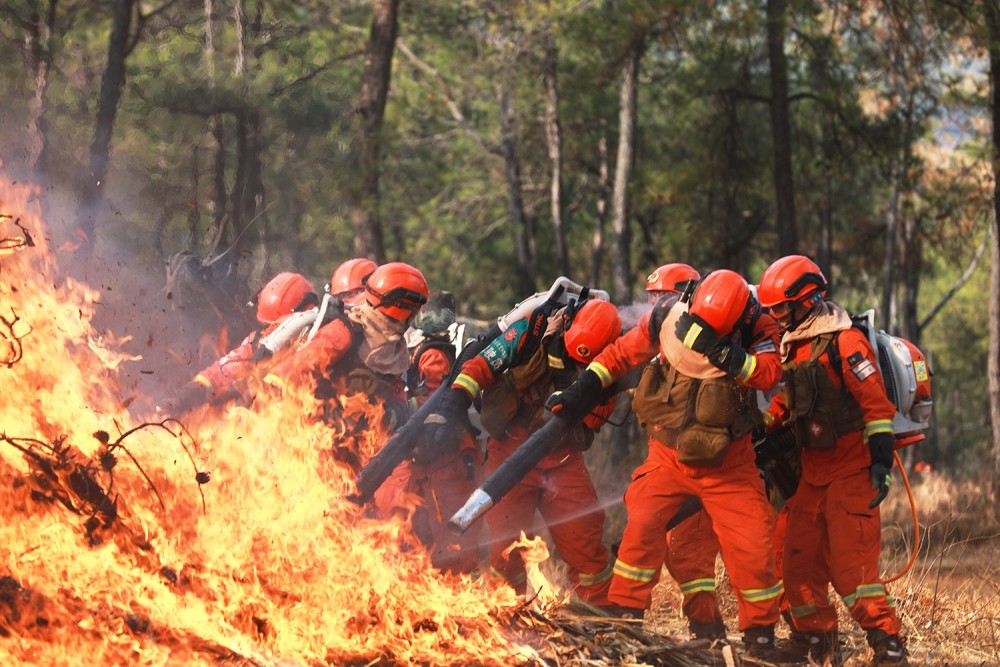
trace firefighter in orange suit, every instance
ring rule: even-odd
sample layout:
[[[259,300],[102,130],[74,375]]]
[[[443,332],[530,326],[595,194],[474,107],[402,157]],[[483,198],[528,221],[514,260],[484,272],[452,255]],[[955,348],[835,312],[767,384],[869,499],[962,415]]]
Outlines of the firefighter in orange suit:
[[[781,371],[777,349],[778,327],[769,315],[761,314],[744,278],[729,270],[717,270],[701,279],[690,300],[665,301],[641,318],[639,324],[597,356],[569,389],[549,399],[550,410],[570,409],[580,398],[611,384],[614,379],[660,355],[658,361],[646,366],[633,399],[633,409],[650,434],[648,459],[635,470],[624,498],[628,514],[608,598],[624,612],[641,616],[648,605],[666,555],[665,527],[688,496],[698,496],[710,519],[739,604],[739,624],[749,656],[767,659],[774,656],[774,631],[782,585],[775,570],[772,546],[773,515],[754,461],[750,432],[761,417],[753,390],[770,390],[780,381]]]
[[[569,385],[581,366],[621,334],[621,319],[614,305],[606,301],[590,299],[556,311],[544,332],[533,332],[526,317],[513,323],[477,356],[465,363],[450,390],[442,398],[438,411],[425,421],[428,441],[446,447],[475,397],[482,392],[480,418],[490,436],[487,443],[487,474],[492,474],[546,418],[544,403],[552,392]],[[561,557],[569,566],[569,578],[576,593],[592,604],[604,607],[611,574],[610,554],[602,542],[605,517],[584,460],[584,452],[591,444],[594,431],[599,428],[614,406],[609,402],[576,424],[559,444],[485,515],[491,543],[491,567],[494,574],[504,577],[519,593],[526,589],[524,563],[516,552],[506,559],[502,552],[524,532],[531,535],[536,510],[544,519]]]
[[[283,272],[275,276],[261,289],[256,298],[256,316],[261,327],[253,331],[236,347],[199,372],[174,405],[176,411],[183,412],[203,403],[220,402],[238,396],[237,384],[253,372],[258,363],[270,358],[272,351],[261,348],[260,341],[293,313],[315,308],[318,303],[318,297],[309,281],[299,273]]]
[[[445,452],[419,447],[415,450],[413,462],[398,468],[382,486],[381,493],[398,497],[405,492],[414,494],[422,499],[422,506],[414,513],[412,523],[414,532],[429,549],[433,564],[440,569],[455,572],[472,572],[478,567],[478,531],[470,530],[458,535],[448,529],[447,521],[462,506],[478,485],[483,459],[480,445],[469,429],[464,429],[454,451]],[[416,410],[448,377],[456,358],[456,348],[448,326],[456,321],[454,296],[447,292],[431,291],[427,303],[415,319],[407,336],[411,352],[406,381],[411,409]]]
[[[683,521],[667,533],[667,558],[665,564],[672,578],[678,583],[682,596],[682,611],[689,624],[689,629],[696,639],[720,639],[725,637],[725,627],[718,601],[716,588],[715,567],[719,546],[707,513],[702,509],[693,516]],[[660,267],[648,276],[645,288],[649,303],[654,306],[664,298],[677,299],[686,291],[692,290],[701,277],[697,270],[685,263],[669,263]]]
[[[831,582],[855,620],[866,631],[876,665],[907,665],[906,652],[899,635],[901,623],[879,577],[878,562],[881,544],[880,504],[888,494],[894,447],[892,423],[896,408],[889,398],[872,347],[865,334],[852,326],[850,315],[834,301],[825,298],[828,283],[817,265],[807,257],[792,254],[776,261],[763,272],[758,297],[784,330],[780,345],[786,386],[773,399],[764,421],[793,424],[801,452],[802,475],[795,495],[789,504],[783,570],[790,611],[805,651],[817,660],[838,659],[837,612],[827,596]]]
[[[289,385],[310,386],[327,408],[336,411],[338,407],[337,397],[349,393],[363,393],[373,402],[380,402],[385,409],[384,427],[390,431],[404,422],[408,413],[403,376],[409,364],[409,356],[404,335],[410,323],[427,299],[428,287],[423,275],[417,268],[401,262],[391,262],[378,267],[365,281],[365,301],[345,311],[339,310],[332,314],[332,319],[321,327],[311,341],[272,367],[263,381],[281,392]],[[359,470],[364,461],[360,459],[344,461]]]

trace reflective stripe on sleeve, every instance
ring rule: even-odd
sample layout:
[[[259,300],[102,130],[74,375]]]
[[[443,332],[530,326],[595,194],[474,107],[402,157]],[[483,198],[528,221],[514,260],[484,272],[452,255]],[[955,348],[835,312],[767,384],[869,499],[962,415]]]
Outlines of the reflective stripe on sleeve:
[[[601,364],[596,362],[591,362],[587,367],[587,369],[595,373],[601,382],[603,388],[607,388],[612,382],[613,378],[609,370]]]
[[[877,433],[893,433],[892,423],[892,419],[880,419],[866,422],[865,427],[865,434],[866,438]]]
[[[451,387],[459,387],[469,393],[471,397],[475,398],[478,394],[480,390],[479,384],[472,378],[464,373],[460,373],[453,383]]]

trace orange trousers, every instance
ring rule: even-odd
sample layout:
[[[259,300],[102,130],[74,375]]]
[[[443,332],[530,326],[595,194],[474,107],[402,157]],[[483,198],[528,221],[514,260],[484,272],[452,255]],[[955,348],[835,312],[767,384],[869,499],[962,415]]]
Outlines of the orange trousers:
[[[523,592],[525,584],[524,563],[516,552],[504,559],[502,552],[524,532],[531,537],[536,511],[540,514],[550,533],[561,558],[568,564],[570,583],[581,598],[597,606],[607,606],[607,591],[611,576],[609,553],[602,541],[605,517],[581,452],[562,445],[546,457],[532,470],[485,515],[491,542],[491,564],[496,573],[502,576],[519,592]],[[488,443],[487,469],[490,475],[518,448],[524,438],[512,438],[501,441],[491,438]]]
[[[697,495],[711,520],[725,566],[738,598],[740,630],[775,624],[779,614],[778,601],[782,587],[775,570],[772,540],[774,513],[766,498],[748,436],[732,444],[722,464],[715,468],[694,468],[678,462],[675,450],[654,439],[650,439],[648,459],[633,473],[633,479],[624,496],[628,516],[608,597],[611,603],[648,609],[652,590],[658,581],[666,556],[665,526],[677,511],[687,496]]]
[[[665,563],[670,574],[679,586],[683,596],[682,611],[687,619],[707,624],[722,620],[715,584],[715,565],[720,546],[713,530],[711,520],[705,511],[701,510],[675,527],[667,533],[667,558]]]
[[[829,584],[842,597],[853,619],[865,630],[879,629],[891,635],[899,634],[901,624],[879,575],[878,564],[881,545],[881,522],[879,508],[871,509],[867,506],[874,494],[868,470],[864,468],[821,487],[802,479],[789,506],[784,554],[783,573],[790,610],[796,628],[801,632],[820,633],[837,629],[837,613],[829,598]]]
[[[479,444],[467,433],[463,438],[457,452],[440,457],[429,465],[419,465],[409,461],[402,463],[375,494],[375,503],[382,515],[387,516],[396,511],[405,510],[408,494],[413,494],[418,500],[412,514],[412,526],[414,534],[429,550],[433,565],[441,570],[468,573],[477,569],[479,561],[478,549],[481,526],[473,526],[461,535],[456,535],[447,528],[447,522],[464,504],[481,480],[483,457]]]

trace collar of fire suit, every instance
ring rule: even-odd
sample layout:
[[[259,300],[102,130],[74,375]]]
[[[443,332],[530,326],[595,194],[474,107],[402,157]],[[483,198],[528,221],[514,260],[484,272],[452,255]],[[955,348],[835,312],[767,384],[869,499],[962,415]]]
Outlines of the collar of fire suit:
[[[787,331],[783,334],[781,341],[781,353],[782,359],[786,359],[794,341],[809,340],[821,335],[850,329],[852,325],[850,314],[841,306],[833,300],[828,299],[820,302],[814,307],[810,313],[795,329]]]

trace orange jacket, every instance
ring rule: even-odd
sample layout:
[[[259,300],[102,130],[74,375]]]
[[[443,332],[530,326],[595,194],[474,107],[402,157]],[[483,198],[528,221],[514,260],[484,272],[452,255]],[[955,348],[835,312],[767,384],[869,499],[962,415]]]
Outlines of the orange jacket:
[[[868,436],[880,432],[892,433],[892,420],[897,410],[887,395],[882,375],[878,370],[872,347],[864,333],[854,327],[840,332],[836,340],[840,355],[840,370],[832,368],[828,349],[819,357],[819,361],[836,388],[841,388],[846,382],[846,389],[859,404],[865,423],[864,429],[845,434],[838,439],[833,449],[804,449],[802,453],[802,478],[813,484],[822,485],[869,467],[871,463],[869,450],[865,445]],[[811,338],[790,342],[784,362],[805,363],[812,357]],[[784,394],[780,393],[773,398],[765,419],[782,423],[790,417]]]
[[[299,350],[275,364],[265,378],[265,382],[283,388],[289,384],[301,384],[314,380],[325,373],[329,368],[344,358],[354,347],[356,334],[352,330],[350,324],[342,318],[335,318],[320,328],[313,339]]]

